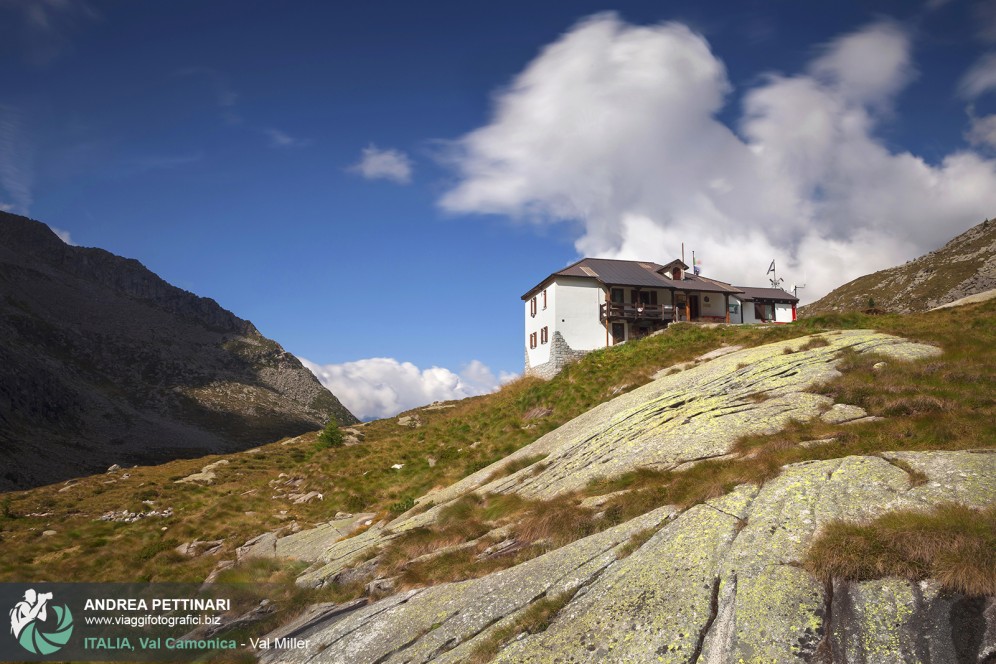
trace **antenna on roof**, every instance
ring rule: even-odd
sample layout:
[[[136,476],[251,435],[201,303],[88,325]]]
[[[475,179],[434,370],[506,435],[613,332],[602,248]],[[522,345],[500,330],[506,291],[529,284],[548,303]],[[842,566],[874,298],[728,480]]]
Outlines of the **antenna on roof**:
[[[808,280],[808,274],[804,271],[804,283],[801,285],[793,285],[792,290],[794,296],[798,298],[798,290],[806,287]]]
[[[779,288],[781,283],[785,280],[782,278],[778,278],[775,265],[775,260],[773,259],[766,274],[771,274],[773,275],[769,280],[773,288]]]

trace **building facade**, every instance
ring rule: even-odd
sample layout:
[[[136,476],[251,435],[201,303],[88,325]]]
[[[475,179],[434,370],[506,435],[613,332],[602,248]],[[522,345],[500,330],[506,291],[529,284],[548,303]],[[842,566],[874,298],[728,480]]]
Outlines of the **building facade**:
[[[677,259],[665,265],[648,262],[585,258],[549,276],[522,296],[525,309],[525,374],[548,378],[559,372],[564,365],[593,350],[649,335],[676,321],[730,323],[787,322],[794,320],[797,298],[780,289],[739,287],[690,273],[687,265]]]

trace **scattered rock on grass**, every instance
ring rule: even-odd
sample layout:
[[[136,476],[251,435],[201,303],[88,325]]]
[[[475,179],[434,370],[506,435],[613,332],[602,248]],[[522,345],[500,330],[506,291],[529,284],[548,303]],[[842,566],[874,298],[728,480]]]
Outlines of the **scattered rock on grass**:
[[[222,459],[206,465],[205,465],[200,472],[195,473],[175,481],[174,483],[179,483],[202,482],[208,484],[212,484],[216,477],[215,471],[221,466],[229,464],[228,459]]]
[[[419,428],[422,424],[421,420],[417,414],[398,417],[397,422],[399,426],[411,428]]]
[[[831,408],[820,416],[821,421],[831,424],[840,424],[865,417],[868,413],[862,408],[857,406],[845,404],[834,404]]]

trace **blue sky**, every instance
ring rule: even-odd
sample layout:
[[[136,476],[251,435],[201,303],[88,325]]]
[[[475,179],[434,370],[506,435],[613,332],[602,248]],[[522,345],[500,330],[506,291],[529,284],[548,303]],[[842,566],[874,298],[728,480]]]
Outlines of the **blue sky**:
[[[66,231],[73,242],[138,259],[169,282],[220,302],[303,359],[361,416],[382,415],[429,400],[480,393],[523,367],[521,294],[541,278],[584,254],[664,261],[697,247],[706,276],[759,284],[772,257],[808,300],[853,277],[919,255],[996,212],[996,1],[922,2],[595,2],[411,3],[0,0],[0,205]]]

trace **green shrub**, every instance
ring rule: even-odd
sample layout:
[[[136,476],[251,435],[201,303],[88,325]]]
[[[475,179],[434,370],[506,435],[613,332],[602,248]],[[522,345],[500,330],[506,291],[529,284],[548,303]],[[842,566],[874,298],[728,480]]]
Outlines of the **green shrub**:
[[[337,448],[344,445],[344,437],[334,417],[328,423],[318,437],[318,445],[319,449]]]
[[[415,499],[411,495],[398,502],[391,504],[389,510],[392,514],[397,515],[404,513],[411,509],[415,506]]]

